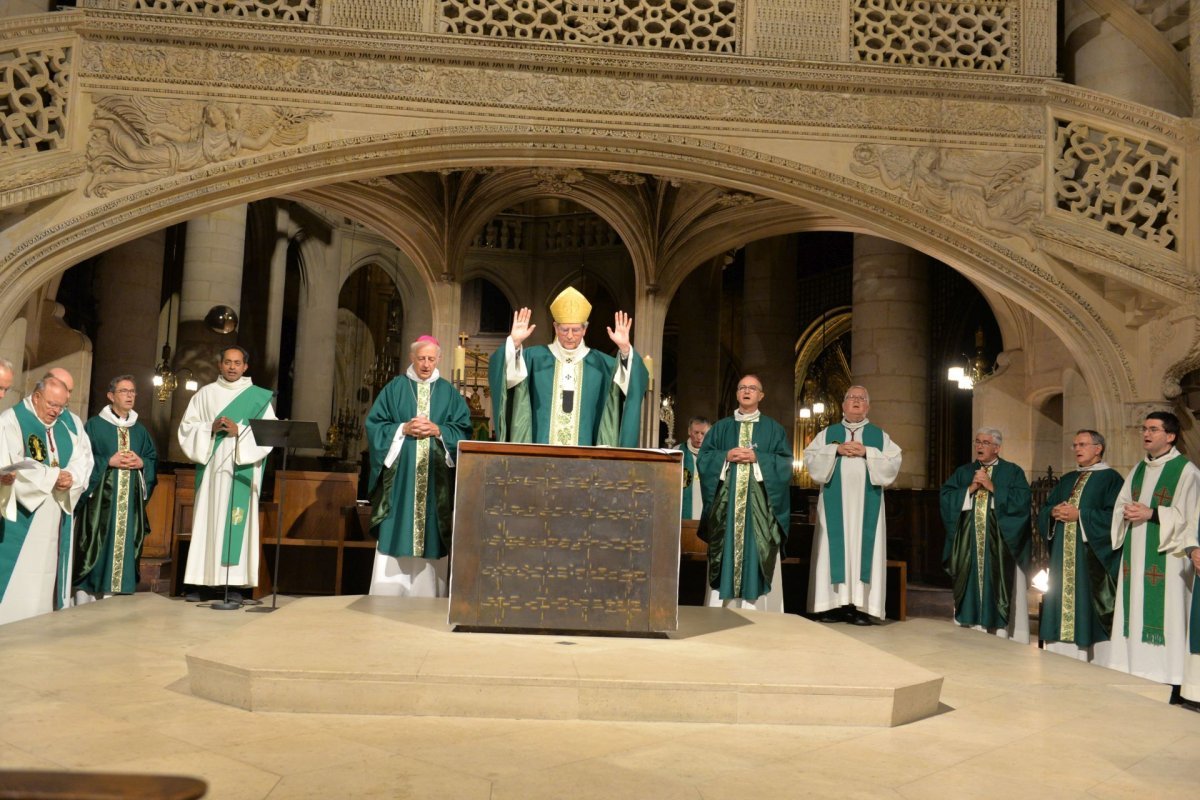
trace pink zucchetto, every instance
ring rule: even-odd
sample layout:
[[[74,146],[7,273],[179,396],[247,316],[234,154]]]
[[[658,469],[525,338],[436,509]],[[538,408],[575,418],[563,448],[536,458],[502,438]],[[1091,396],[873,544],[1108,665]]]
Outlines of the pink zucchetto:
[[[436,338],[428,334],[419,336],[416,340],[416,342],[421,343],[429,343],[439,347],[440,349],[440,342]]]

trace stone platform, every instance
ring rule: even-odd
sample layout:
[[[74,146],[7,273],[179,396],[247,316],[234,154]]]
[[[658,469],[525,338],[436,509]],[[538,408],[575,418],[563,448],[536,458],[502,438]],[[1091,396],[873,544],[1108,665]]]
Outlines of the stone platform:
[[[796,616],[692,607],[679,608],[679,630],[665,639],[453,632],[447,623],[447,600],[336,596],[302,599],[187,653],[192,693],[200,697],[254,711],[553,719],[656,721],[805,725],[896,726],[929,716],[938,711],[942,677],[824,626]]]

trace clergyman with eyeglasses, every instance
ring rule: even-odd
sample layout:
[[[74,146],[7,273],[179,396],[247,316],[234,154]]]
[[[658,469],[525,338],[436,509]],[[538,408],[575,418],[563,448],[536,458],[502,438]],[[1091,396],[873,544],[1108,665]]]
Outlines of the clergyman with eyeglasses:
[[[697,460],[704,502],[699,537],[708,543],[708,606],[779,612],[784,610],[779,556],[788,530],[790,511],[791,451],[785,430],[777,421],[762,415],[758,407],[765,395],[760,378],[750,373],[739,380],[736,392],[738,407],[732,416],[719,420],[704,437]]]
[[[138,563],[149,528],[146,506],[156,484],[156,450],[149,432],[139,421],[134,405],[138,396],[134,375],[116,376],[109,382],[107,396],[109,404],[87,422],[85,428],[92,447],[95,467],[85,493],[76,533],[75,574],[75,603],[84,603],[118,594],[133,594],[138,582]]]
[[[986,427],[976,430],[973,444],[975,460],[956,469],[940,491],[940,507],[946,533],[942,562],[953,581],[954,618],[959,625],[970,627],[1023,643],[1029,643],[1028,586],[1027,569],[1031,553],[1031,491],[1024,470],[999,456],[1003,441],[1001,430]]]
[[[82,427],[75,424],[67,407],[70,396],[69,385],[57,376],[48,375],[37,383],[31,397],[0,414],[0,438],[4,444],[0,464],[23,466],[0,479],[0,507],[4,516],[4,534],[0,544],[0,624],[16,621],[69,606],[72,570],[72,511],[88,482],[92,466],[91,446]]]
[[[1189,652],[1189,610],[1192,628],[1192,651],[1197,652],[1197,615],[1192,605],[1198,527],[1200,523],[1200,471],[1176,447],[1182,425],[1172,412],[1153,412],[1145,416],[1140,433],[1144,455],[1126,479],[1117,498],[1111,523],[1112,547],[1121,551],[1109,667],[1172,686],[1171,703],[1200,700],[1200,675],[1186,675]],[[1189,686],[1179,688],[1190,677]]]
[[[842,404],[843,419],[821,430],[805,450],[805,463],[813,480],[821,485],[816,532],[813,539],[807,609],[824,622],[847,622],[858,625],[872,625],[872,618],[883,619],[885,611],[886,587],[886,520],[883,490],[895,481],[901,468],[902,451],[883,430],[869,421],[870,398],[866,388],[858,385],[848,388]]]

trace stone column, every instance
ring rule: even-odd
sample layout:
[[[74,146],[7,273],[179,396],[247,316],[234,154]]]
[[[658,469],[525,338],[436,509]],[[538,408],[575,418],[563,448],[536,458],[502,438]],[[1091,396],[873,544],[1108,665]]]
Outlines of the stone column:
[[[894,241],[859,234],[854,237],[852,340],[851,372],[853,381],[867,387],[871,398],[870,420],[884,429],[904,451],[902,470],[895,485],[904,488],[927,488],[927,423],[930,376],[929,352],[928,257]]]
[[[292,397],[291,417],[297,420],[316,421],[324,436],[329,424],[332,411],[336,351],[338,299],[340,286],[340,271],[337,258],[341,245],[341,231],[334,231],[332,240],[328,245],[312,238],[305,239],[301,245],[307,280],[300,294],[297,321],[295,364]],[[311,451],[308,455],[320,455]]]
[[[678,325],[679,345],[678,353],[675,439],[682,442],[685,437],[688,419],[693,416],[703,416],[715,421],[724,415],[719,407],[720,391],[720,317],[722,294],[720,259],[702,265],[685,280],[677,293],[679,313]]]
[[[1102,18],[1088,0],[1066,0],[1064,7],[1064,44],[1067,80],[1071,83],[1182,116],[1190,115],[1191,98],[1188,88],[1188,68],[1181,62],[1165,36],[1157,31],[1127,4]]]
[[[94,340],[93,379],[90,408],[94,414],[107,405],[107,383],[116,375],[131,374],[135,376],[138,393],[135,409],[148,428],[156,401],[151,381],[159,355],[157,343],[166,230],[161,230],[113,248],[104,254],[97,270],[96,299],[100,323]],[[165,431],[151,430],[157,444],[166,444]]]
[[[260,360],[263,376],[270,376],[272,388],[277,390],[279,386],[280,354],[285,298],[288,249],[293,229],[288,207],[278,207],[275,213],[274,243],[270,260],[269,291],[267,302],[264,352]]]
[[[794,234],[756,241],[747,245],[745,255],[742,358],[744,372],[757,374],[762,379],[765,396],[760,409],[791,433],[795,422],[794,393],[794,348],[798,333],[796,283],[796,275],[799,258],[799,236]],[[723,414],[732,413],[732,409],[720,409]]]
[[[217,362],[221,348],[238,343],[237,333],[221,334],[211,331],[203,322],[211,307],[222,305],[230,306],[240,315],[247,209],[246,205],[239,205],[194,218],[187,223],[179,323],[175,340],[174,359],[177,372],[188,368],[202,386],[218,377]],[[193,394],[184,390],[182,378],[173,398],[171,432],[175,430]],[[186,461],[175,436],[170,435],[169,451],[170,459]],[[254,376],[257,357],[253,355],[249,375]]]

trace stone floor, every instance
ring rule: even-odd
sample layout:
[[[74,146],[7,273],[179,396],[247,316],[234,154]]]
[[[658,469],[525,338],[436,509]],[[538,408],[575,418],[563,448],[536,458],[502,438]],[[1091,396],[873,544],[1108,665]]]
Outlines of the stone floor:
[[[208,780],[211,798],[523,798],[782,798],[1167,797],[1194,791],[1200,739],[1200,715],[1167,706],[1164,687],[924,618],[867,629],[839,626],[838,630],[945,676],[942,714],[898,728],[797,727],[672,723],[623,723],[418,717],[385,717],[245,712],[188,695],[184,653],[260,617],[246,613],[211,611],[153,595],[118,599],[0,627],[0,768],[84,769],[192,774]]]

